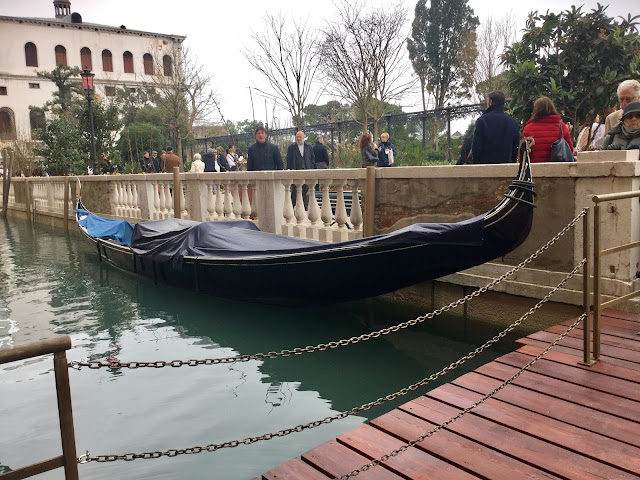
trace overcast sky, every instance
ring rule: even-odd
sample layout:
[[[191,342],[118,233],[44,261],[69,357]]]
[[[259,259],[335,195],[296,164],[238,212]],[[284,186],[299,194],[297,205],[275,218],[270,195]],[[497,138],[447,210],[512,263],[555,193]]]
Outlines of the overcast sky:
[[[253,118],[248,86],[257,86],[263,90],[269,90],[269,86],[248,64],[241,52],[243,47],[251,47],[251,32],[264,30],[262,20],[268,7],[271,14],[280,13],[289,18],[308,19],[308,25],[320,28],[334,16],[335,9],[331,0],[304,2],[288,0],[217,0],[209,2],[193,0],[71,0],[71,11],[80,13],[86,22],[117,26],[124,25],[130,29],[187,36],[186,44],[212,76],[214,86],[221,99],[222,112],[228,120],[238,121]],[[510,12],[516,18],[519,29],[523,28],[528,12],[535,9],[541,12],[548,10],[558,13],[574,4],[585,6],[586,12],[597,5],[595,0],[579,3],[568,0],[539,0],[535,2],[504,0],[468,0],[481,22],[492,14],[495,19],[500,19]],[[54,17],[53,0],[0,0],[0,16]],[[617,0],[609,5],[607,12],[610,16],[640,14],[640,2],[636,0]],[[256,96],[254,91],[255,119],[265,120],[265,100]],[[409,21],[407,31],[413,18],[415,0],[401,0],[407,9]],[[419,105],[411,106],[418,99],[407,99],[403,106],[405,111],[415,111],[420,109]],[[369,2],[372,8],[394,0],[383,2]],[[269,118],[272,112],[272,105],[268,102],[267,107]]]

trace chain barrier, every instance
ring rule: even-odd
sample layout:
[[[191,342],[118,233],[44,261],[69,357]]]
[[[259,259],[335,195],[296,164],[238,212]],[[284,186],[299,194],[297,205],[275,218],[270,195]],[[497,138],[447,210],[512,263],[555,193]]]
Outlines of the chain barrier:
[[[284,349],[278,352],[260,353],[227,357],[188,360],[123,362],[116,360],[110,362],[98,361],[69,361],[69,367],[79,370],[83,367],[87,367],[91,369],[109,368],[115,370],[125,368],[131,369],[144,368],[157,368],[207,365],[228,364],[239,362],[247,362],[251,360],[263,360],[315,352],[345,346],[352,345],[398,331],[434,318],[459,306],[489,290],[503,281],[530,263],[549,248],[578,222],[586,213],[586,208],[568,224],[549,241],[529,257],[513,268],[488,284],[445,306],[406,322],[373,332],[313,346],[299,347],[291,349]]]
[[[77,459],[79,463],[100,462],[111,462],[119,460],[130,461],[137,459],[150,459],[165,456],[173,457],[179,455],[200,453],[204,451],[213,452],[225,448],[232,448],[242,445],[249,445],[259,441],[268,440],[313,428],[360,413],[409,393],[437,379],[473,358],[504,337],[534,313],[571,279],[584,264],[587,259],[583,259],[566,277],[543,298],[520,318],[482,345],[458,360],[418,382],[386,396],[344,412],[305,424],[253,437],[248,437],[241,440],[234,440],[216,444],[210,444],[204,447],[196,446],[185,449],[171,449],[164,452],[160,451],[140,453],[130,453],[119,455],[107,455],[91,456],[88,451]]]
[[[339,480],[346,480],[370,469],[370,468],[385,462],[391,458],[396,456],[435,434],[449,425],[453,423],[495,395],[518,378],[523,373],[526,371],[551,350],[577,326],[582,321],[586,318],[586,314],[584,313],[573,323],[557,338],[546,348],[512,376],[496,388],[468,407],[462,410],[455,416],[438,425],[428,432],[396,449],[349,473],[339,477]]]

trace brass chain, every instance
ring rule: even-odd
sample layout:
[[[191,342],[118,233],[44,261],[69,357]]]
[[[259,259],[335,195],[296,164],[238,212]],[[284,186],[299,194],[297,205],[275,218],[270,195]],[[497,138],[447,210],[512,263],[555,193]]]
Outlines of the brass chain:
[[[402,453],[448,426],[495,395],[510,384],[551,350],[577,326],[580,322],[586,318],[586,314],[584,313],[578,318],[552,343],[512,376],[496,388],[468,407],[462,410],[455,416],[438,425],[428,432],[396,449],[351,472],[340,477],[339,480],[347,480],[358,475],[383,462]]]
[[[459,306],[489,290],[530,263],[550,247],[582,218],[586,214],[586,210],[584,210],[543,246],[522,262],[498,278],[486,285],[445,306],[411,320],[373,332],[345,339],[323,343],[313,346],[299,347],[291,349],[284,349],[278,352],[259,353],[229,357],[184,360],[123,362],[116,360],[110,362],[98,361],[69,361],[69,367],[79,370],[83,367],[94,369],[106,368],[115,369],[127,368],[131,369],[144,368],[155,368],[227,364],[239,362],[247,362],[251,360],[264,360],[316,352],[354,344],[399,331],[434,318]]]
[[[566,277],[532,308],[512,324],[479,347],[446,367],[414,384],[381,398],[344,412],[305,424],[301,424],[294,427],[283,429],[273,433],[266,433],[260,436],[248,437],[242,440],[234,440],[218,444],[210,444],[204,447],[196,446],[185,449],[173,449],[162,452],[129,453],[120,455],[107,455],[91,456],[89,452],[77,458],[79,463],[100,462],[112,462],[118,460],[131,461],[137,459],[144,459],[159,458],[163,456],[171,457],[183,454],[193,454],[205,451],[212,452],[225,448],[232,448],[242,445],[248,445],[261,441],[284,436],[309,429],[354,415],[393,400],[433,381],[478,355],[512,331],[550,299],[585,263],[587,259],[583,259]]]

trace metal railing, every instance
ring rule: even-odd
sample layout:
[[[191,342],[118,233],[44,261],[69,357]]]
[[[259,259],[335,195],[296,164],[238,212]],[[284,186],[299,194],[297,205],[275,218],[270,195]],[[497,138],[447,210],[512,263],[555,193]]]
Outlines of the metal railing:
[[[608,201],[636,198],[640,197],[640,191],[632,191],[609,194],[597,195],[592,196],[594,214],[593,247],[594,251],[593,280],[593,360],[587,361],[587,355],[586,350],[589,334],[588,315],[585,321],[584,329],[585,331],[585,362],[590,364],[600,359],[600,314],[602,309],[611,306],[638,296],[640,296],[640,291],[635,291],[612,299],[604,302],[601,301],[601,257],[640,246],[640,241],[633,242],[605,249],[601,249],[601,223],[600,219],[601,209],[600,203]],[[589,231],[585,227],[585,232]],[[589,305],[586,301],[584,305]],[[588,272],[585,276],[588,278]]]
[[[71,349],[71,338],[67,336],[62,336],[49,339],[32,342],[0,350],[0,365],[52,353],[53,357],[60,429],[62,449],[62,455],[17,469],[0,475],[1,480],[17,480],[31,477],[61,467],[65,467],[65,480],[79,480],[78,471],[70,388],[66,350]]]

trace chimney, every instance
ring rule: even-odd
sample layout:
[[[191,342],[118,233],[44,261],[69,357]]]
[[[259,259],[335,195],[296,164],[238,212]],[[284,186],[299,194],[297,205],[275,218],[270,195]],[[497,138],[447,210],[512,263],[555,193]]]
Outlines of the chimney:
[[[63,18],[71,14],[71,4],[70,0],[54,0],[55,16],[58,19]]]

